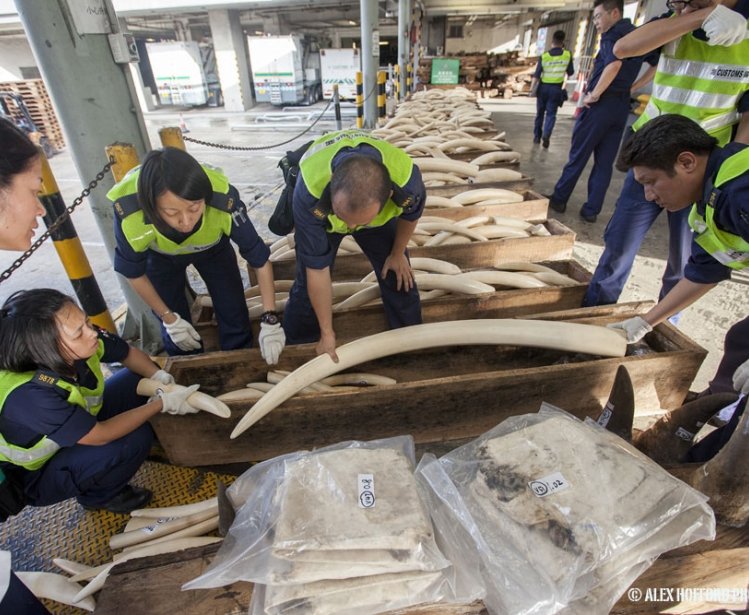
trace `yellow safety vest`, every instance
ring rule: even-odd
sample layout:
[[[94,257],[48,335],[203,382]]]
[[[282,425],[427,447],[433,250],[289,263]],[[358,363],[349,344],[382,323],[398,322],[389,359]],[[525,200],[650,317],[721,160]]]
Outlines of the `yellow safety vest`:
[[[326,219],[328,224],[326,231],[330,233],[350,234],[361,228],[372,228],[382,226],[390,220],[399,216],[412,202],[412,197],[399,189],[407,183],[411,176],[413,168],[413,160],[405,152],[384,141],[372,137],[366,132],[355,130],[346,130],[328,134],[313,142],[300,161],[300,172],[309,193],[319,201],[312,210],[312,214],[319,219]],[[336,154],[345,147],[354,147],[365,143],[375,148],[381,153],[383,163],[388,170],[395,193],[394,197],[389,198],[377,216],[367,225],[351,229],[331,211],[329,203],[325,204],[319,202],[332,176],[332,161]]]
[[[749,39],[728,47],[717,45],[711,46],[705,41],[699,40],[689,33],[663,47],[654,80],[652,95],[643,113],[633,125],[635,131],[652,118],[665,114],[678,114],[692,119],[723,145],[731,140],[732,128],[739,120],[737,104],[743,93],[749,90],[749,67],[746,62],[749,57]]]
[[[202,167],[208,176],[214,191],[210,203],[207,203],[199,228],[180,244],[162,235],[153,224],[146,222],[137,197],[137,185],[140,167],[135,167],[117,184],[107,193],[107,197],[113,202],[116,215],[120,217],[123,234],[134,251],[143,252],[149,249],[167,255],[175,255],[190,254],[204,251],[217,244],[225,236],[230,235],[232,224],[232,212],[235,206],[234,199],[228,196],[230,186],[227,178],[222,172],[203,163]]]
[[[0,413],[10,393],[20,386],[33,380],[51,386],[56,386],[66,392],[68,404],[78,405],[95,417],[102,408],[104,388],[104,379],[101,367],[100,359],[104,352],[103,340],[99,340],[97,352],[85,362],[95,376],[97,384],[92,390],[69,382],[58,377],[42,371],[30,372],[22,372],[0,371]],[[40,468],[59,450],[60,446],[45,436],[30,448],[25,448],[10,444],[0,433],[0,461],[8,462],[32,471]]]
[[[549,51],[545,52],[541,58],[542,71],[541,76],[541,82],[547,84],[560,84],[564,81],[566,70],[571,58],[571,51],[564,49],[562,54],[557,56],[551,55]]]
[[[689,224],[695,233],[695,241],[716,260],[730,268],[739,270],[749,266],[749,243],[740,236],[718,228],[714,220],[715,204],[720,193],[720,187],[726,183],[744,174],[749,172],[749,146],[727,158],[721,165],[715,177],[715,182],[709,182],[706,187],[704,202],[704,216],[700,211],[701,207],[694,203],[689,216]]]

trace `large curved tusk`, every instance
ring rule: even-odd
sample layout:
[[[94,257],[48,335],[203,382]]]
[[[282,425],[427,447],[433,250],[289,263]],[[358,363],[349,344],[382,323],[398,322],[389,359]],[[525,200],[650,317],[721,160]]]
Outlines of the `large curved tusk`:
[[[501,201],[503,203],[514,203],[521,202],[525,199],[522,195],[512,191],[499,188],[485,188],[483,189],[467,190],[457,195],[451,196],[452,200],[463,205],[469,205],[481,201],[489,199]]]
[[[579,282],[567,276],[554,271],[550,272],[538,272],[531,274],[536,278],[541,281],[556,286],[573,286],[579,284]]]
[[[479,172],[478,166],[471,163],[448,159],[438,158],[415,158],[414,162],[422,173],[428,172],[449,173],[469,177],[475,177]]]
[[[213,497],[202,501],[189,504],[166,507],[160,507],[137,509],[130,513],[131,517],[149,518],[154,519],[170,517],[184,517],[209,510],[218,511],[218,506],[217,497]]]
[[[269,383],[276,385],[280,383],[292,373],[284,370],[272,370],[267,373],[267,379]],[[304,388],[303,392],[313,393],[330,392],[334,391],[334,388],[318,382],[315,382]]]
[[[229,418],[231,413],[228,407],[222,402],[213,397],[198,391],[189,396],[188,400],[191,405],[202,410],[223,418]],[[165,385],[157,381],[146,378],[142,378],[139,382],[136,390],[139,395],[146,397],[151,397],[155,395],[159,389],[168,392],[175,390],[176,385]]]
[[[179,517],[162,522],[155,520],[153,524],[136,530],[129,531],[111,536],[109,541],[109,545],[112,550],[118,550],[155,539],[189,527],[207,520],[217,515],[218,511],[217,506],[215,510],[210,509],[188,515],[188,516]]]
[[[403,352],[443,346],[488,344],[493,345],[501,344],[538,347],[608,356],[624,356],[627,344],[625,338],[611,329],[599,326],[560,322],[533,321],[517,319],[483,319],[477,320],[443,322],[405,327],[365,337],[343,345],[335,350],[340,362],[334,363],[327,353],[314,358],[293,372],[278,386],[250,409],[233,430],[230,437],[235,438],[302,388],[329,376],[364,362]]]
[[[419,274],[414,276],[418,286],[424,290],[438,289],[456,293],[472,295],[489,294],[495,292],[494,288],[489,285],[475,280],[461,273],[456,275],[430,274]]]
[[[77,595],[82,589],[80,585],[72,581],[67,577],[56,573],[42,572],[19,571],[15,574],[31,592],[35,597],[49,599],[60,603],[77,607],[91,612],[95,611],[95,601],[92,597],[76,600]]]
[[[453,275],[461,273],[463,271],[458,266],[450,262],[444,260],[422,257],[411,257],[410,262],[411,268],[435,273],[439,273],[449,275]]]
[[[470,271],[460,274],[480,282],[494,286],[505,286],[519,288],[534,288],[549,287],[547,284],[531,275],[513,272],[490,270],[480,270],[476,271]]]
[[[427,208],[457,208],[462,207],[462,205],[453,201],[453,200],[447,197],[438,196],[434,195],[428,195],[426,199],[425,206]]]
[[[530,236],[530,233],[519,228],[496,225],[485,225],[475,229],[476,231],[487,239],[508,238],[526,238]]]
[[[503,151],[491,151],[486,154],[478,156],[471,161],[472,164],[480,165],[486,165],[495,163],[510,162],[514,162],[520,159],[520,155],[517,151],[508,150],[505,148],[496,148]]]
[[[358,307],[380,297],[381,291],[379,284],[374,284],[355,293],[346,299],[338,303],[333,306],[333,312],[339,312],[343,310]]]
[[[249,388],[245,387],[245,388],[229,391],[218,396],[217,399],[225,403],[238,402],[255,401],[263,397],[264,393],[253,388]]]
[[[475,231],[459,225],[454,222],[445,220],[445,222],[426,222],[418,224],[418,228],[424,231],[430,232],[445,231],[465,236],[476,241],[486,241],[486,238]]]
[[[128,553],[132,551],[172,540],[189,537],[195,537],[202,536],[217,529],[219,522],[219,516],[217,512],[215,515],[203,521],[182,529],[154,539],[150,539],[145,542],[124,548],[122,554]],[[114,557],[114,561],[118,561],[119,555]]]
[[[422,175],[422,180],[426,183],[440,181],[449,184],[468,184],[468,181],[459,175],[453,173],[431,172],[424,172]]]
[[[270,383],[266,382],[251,382],[246,385],[246,388],[256,390],[261,392],[266,393],[272,389],[274,385]]]
[[[70,575],[75,575],[86,571],[92,568],[92,567],[75,561],[62,558],[53,558],[53,564]]]
[[[283,292],[289,292],[294,282],[293,280],[274,280],[274,289],[276,293]],[[261,295],[259,285],[251,287],[245,291],[245,298],[249,299]]]

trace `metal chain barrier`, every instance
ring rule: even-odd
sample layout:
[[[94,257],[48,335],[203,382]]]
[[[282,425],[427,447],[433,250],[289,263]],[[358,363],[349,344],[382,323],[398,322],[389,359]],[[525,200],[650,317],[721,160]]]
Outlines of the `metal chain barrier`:
[[[293,137],[285,141],[271,145],[259,146],[234,146],[206,141],[186,136],[183,133],[183,140],[188,142],[221,149],[236,151],[257,151],[276,148],[292,142],[301,137],[311,130],[322,118],[325,113],[330,107],[333,102],[332,98],[323,110],[312,124],[300,133]],[[376,83],[364,100],[365,102],[378,88]]]
[[[9,278],[51,235],[55,231],[70,218],[70,215],[83,201],[106,175],[114,163],[114,158],[110,159],[96,176],[73,202],[52,225],[47,230],[43,235],[32,244],[30,248],[23,253],[19,258],[15,260],[11,266],[0,275],[0,284]]]

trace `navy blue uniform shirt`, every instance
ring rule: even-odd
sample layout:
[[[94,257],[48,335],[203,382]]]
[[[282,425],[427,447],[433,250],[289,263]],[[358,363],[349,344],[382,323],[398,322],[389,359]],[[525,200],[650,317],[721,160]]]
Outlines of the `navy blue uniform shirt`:
[[[714,221],[720,229],[738,236],[749,242],[749,171],[720,187],[720,192],[715,205]],[[717,283],[730,278],[731,269],[711,256],[693,240],[690,259],[685,269],[685,277],[692,282],[703,284]],[[733,141],[722,148],[716,148],[709,157],[706,172],[706,178],[714,178],[722,161],[748,146]]]
[[[263,242],[249,218],[246,208],[236,188],[230,184],[228,195],[236,204],[235,209],[232,213],[233,222],[229,238],[236,243],[243,258],[254,268],[262,267],[268,260],[270,253],[268,246]],[[122,230],[122,220],[115,214],[114,232],[116,240],[114,264],[114,270],[128,278],[137,278],[145,274],[149,250],[142,252],[136,252],[129,244]],[[202,222],[202,216],[191,233],[182,233],[172,229],[166,236],[173,241],[180,243],[185,240],[197,230]],[[226,236],[220,241],[227,241]]]
[[[293,195],[293,212],[295,227],[296,257],[299,264],[312,269],[324,269],[333,263],[335,256],[328,240],[328,223],[327,218],[321,220],[313,215],[312,210],[318,201],[308,190],[300,173]],[[400,218],[411,221],[418,219],[422,214],[426,198],[426,191],[418,167],[414,163],[412,174],[402,189],[413,197],[412,205],[401,214]],[[353,148],[343,148],[333,158],[332,167],[333,172],[349,155],[365,155],[382,161],[380,151],[367,144],[361,144]]]
[[[557,56],[561,55],[566,50],[562,47],[553,47],[548,50],[548,53],[552,56]],[[542,62],[540,58],[535,69],[534,77],[540,79],[542,71]],[[567,75],[570,76],[574,74],[574,63],[572,57],[570,57],[570,60],[566,70]],[[547,85],[554,85],[552,84],[544,84]]]
[[[73,446],[94,427],[98,419],[80,406],[68,404],[66,391],[56,386],[31,380],[15,389],[7,398],[0,414],[0,432],[7,441],[18,446],[28,448],[46,436],[61,447]],[[104,351],[101,362],[119,362],[125,359],[129,352],[129,345],[121,337],[99,330],[99,338],[103,341]],[[84,361],[76,361],[74,365],[77,383],[88,388],[94,388],[97,380]],[[49,375],[70,382],[75,380],[56,374]]]
[[[595,58],[590,79],[585,92],[592,92],[597,84],[605,67],[609,64],[619,60],[613,53],[614,44],[621,38],[635,29],[629,19],[622,19],[617,22],[607,31],[601,35],[599,51]],[[648,54],[644,56],[640,56],[622,60],[622,65],[618,73],[603,95],[615,95],[620,96],[629,95],[630,89],[637,76],[644,60],[653,65],[657,63],[657,54]]]

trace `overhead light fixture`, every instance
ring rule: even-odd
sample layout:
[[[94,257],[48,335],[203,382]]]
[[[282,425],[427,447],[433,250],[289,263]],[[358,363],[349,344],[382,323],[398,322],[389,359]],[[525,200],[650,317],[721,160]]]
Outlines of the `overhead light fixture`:
[[[348,21],[349,25],[354,26],[358,25],[357,24],[355,21],[351,20]]]

